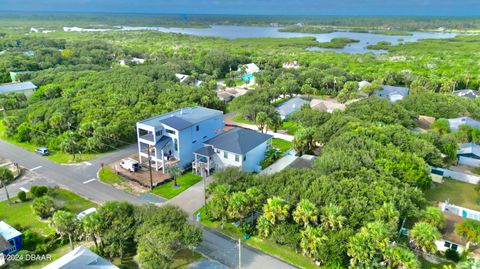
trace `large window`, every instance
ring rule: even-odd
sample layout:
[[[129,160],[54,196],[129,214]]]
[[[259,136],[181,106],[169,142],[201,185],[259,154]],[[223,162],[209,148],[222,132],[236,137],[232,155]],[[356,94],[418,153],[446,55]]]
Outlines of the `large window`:
[[[175,136],[176,132],[176,131],[170,129],[166,129],[166,132],[170,134],[174,134]]]
[[[228,152],[226,151],[224,151],[224,158],[227,159],[228,159]]]
[[[156,131],[156,136],[161,136],[162,134],[162,130],[158,130],[160,131]]]
[[[199,131],[199,125],[196,126],[196,131]]]
[[[174,147],[175,151],[178,151],[178,141],[175,137],[174,142]]]
[[[240,155],[236,154],[235,157],[235,161],[238,162],[240,161]]]

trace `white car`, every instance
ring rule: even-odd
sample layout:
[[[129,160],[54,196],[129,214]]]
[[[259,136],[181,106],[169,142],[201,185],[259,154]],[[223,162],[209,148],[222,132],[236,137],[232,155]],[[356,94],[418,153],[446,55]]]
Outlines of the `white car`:
[[[87,209],[81,212],[76,216],[78,220],[80,220],[89,215],[97,211],[97,209],[95,208],[91,208]]]
[[[140,165],[138,161],[131,159],[123,159],[120,163],[120,167],[121,167],[131,172],[135,172],[139,170],[140,169]]]

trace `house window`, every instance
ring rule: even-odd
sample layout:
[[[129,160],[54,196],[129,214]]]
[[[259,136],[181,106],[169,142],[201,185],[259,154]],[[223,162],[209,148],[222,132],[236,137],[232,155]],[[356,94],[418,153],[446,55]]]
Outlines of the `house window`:
[[[174,142],[174,147],[175,151],[178,151],[178,141],[175,137]]]
[[[199,131],[199,125],[196,126],[196,131]]]
[[[198,140],[194,140],[193,142],[192,140],[192,144],[196,143],[197,141]]]
[[[17,250],[16,247],[15,243],[13,239],[12,239],[8,240],[8,241],[11,247],[9,249],[9,253],[13,252]]]
[[[156,131],[156,136],[161,136],[162,134],[162,130],[158,130],[160,131]]]
[[[445,242],[444,245],[444,247],[449,248],[450,248],[451,244],[450,242]]]
[[[215,151],[218,155],[220,152],[220,150],[219,149],[215,149]]]
[[[166,129],[166,132],[170,134],[174,134],[175,136],[176,132],[175,131],[170,129]]]
[[[224,158],[227,159],[228,159],[228,152],[226,151],[224,151]]]
[[[243,161],[246,161],[246,155],[243,156]]]
[[[236,154],[235,157],[235,161],[238,162],[240,161],[240,155]]]
[[[203,139],[207,138],[207,136],[203,136]]]

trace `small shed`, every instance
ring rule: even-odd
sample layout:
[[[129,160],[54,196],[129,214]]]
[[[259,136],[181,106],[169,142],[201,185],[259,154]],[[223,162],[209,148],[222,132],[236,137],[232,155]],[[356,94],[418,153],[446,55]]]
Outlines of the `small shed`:
[[[20,249],[21,245],[21,236],[22,234],[14,228],[2,221],[0,221],[0,253],[2,253],[5,255],[13,254],[15,253]]]
[[[37,88],[37,86],[31,82],[19,82],[17,83],[12,83],[0,84],[0,94],[2,94],[20,92],[24,94],[27,97],[31,96],[35,91]]]

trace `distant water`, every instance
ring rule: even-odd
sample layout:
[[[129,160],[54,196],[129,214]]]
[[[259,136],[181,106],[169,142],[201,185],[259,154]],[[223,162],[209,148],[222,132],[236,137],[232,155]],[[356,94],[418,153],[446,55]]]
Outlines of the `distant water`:
[[[154,27],[145,27],[117,26],[116,29],[125,31],[136,30],[153,30],[163,32],[177,33],[200,36],[218,37],[230,39],[241,38],[287,38],[313,36],[319,42],[327,42],[334,38],[345,37],[360,40],[360,42],[348,44],[344,49],[330,49],[314,47],[307,49],[314,51],[331,51],[347,53],[364,53],[368,52],[379,53],[383,53],[386,51],[376,50],[372,50],[366,49],[366,46],[375,44],[381,41],[387,41],[395,45],[401,42],[415,42],[421,39],[442,39],[456,37],[455,33],[419,32],[412,32],[413,36],[397,36],[373,34],[369,33],[339,32],[316,34],[279,32],[277,27],[234,26],[230,25],[213,25],[209,28],[176,28]]]

